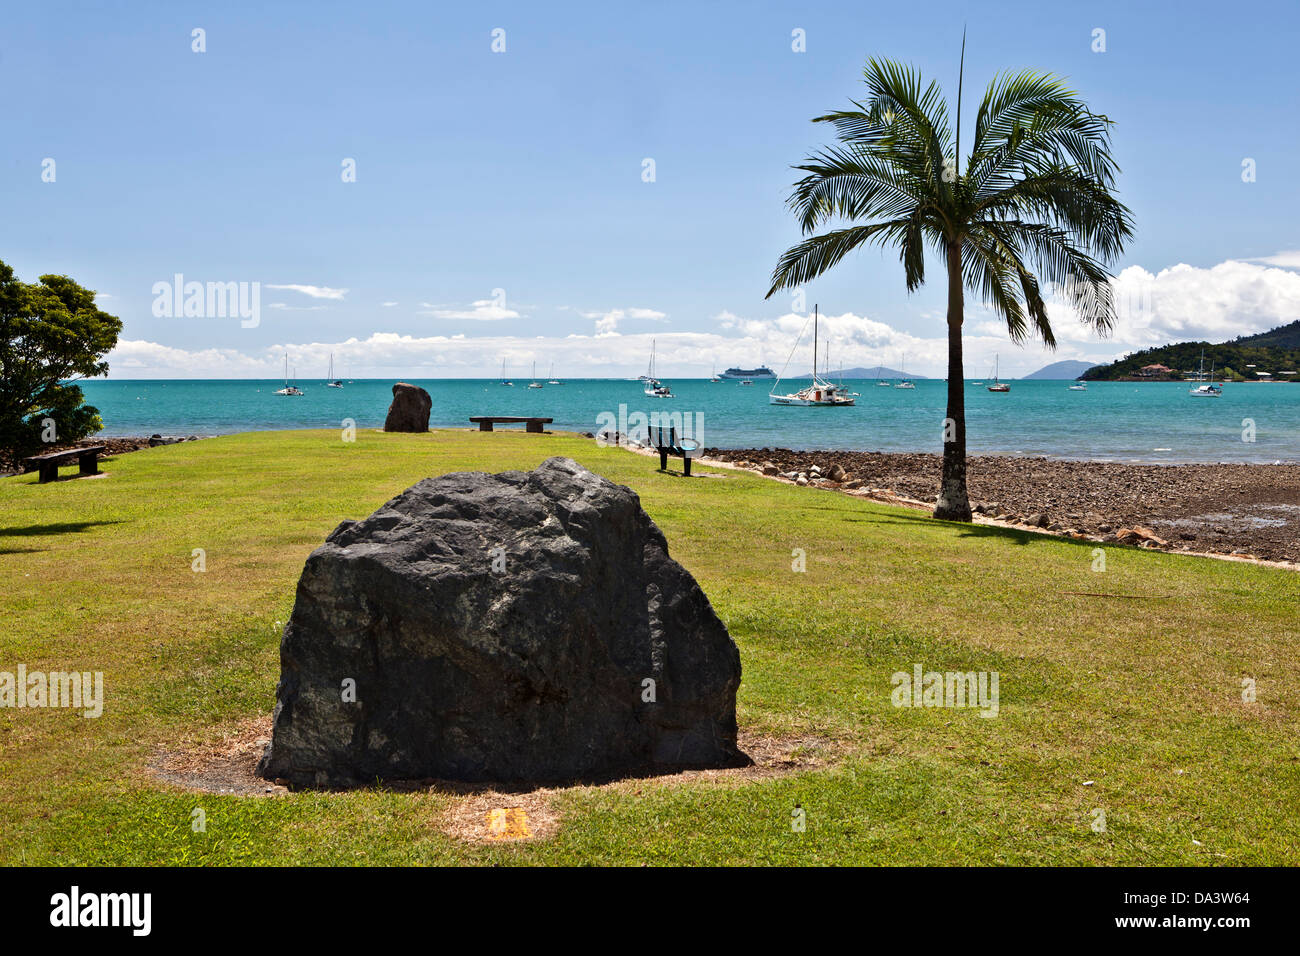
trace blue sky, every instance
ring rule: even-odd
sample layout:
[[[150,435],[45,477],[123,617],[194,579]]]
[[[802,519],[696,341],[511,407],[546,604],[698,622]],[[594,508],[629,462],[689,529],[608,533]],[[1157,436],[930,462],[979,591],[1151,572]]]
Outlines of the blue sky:
[[[1223,338],[1300,318],[1300,195],[1290,178],[1300,146],[1294,42],[1300,19],[1295,3],[1007,4],[720,3],[698,4],[11,4],[0,40],[0,80],[8,109],[0,152],[0,256],[25,279],[63,272],[102,292],[101,305],[126,323],[112,362],[115,377],[253,377],[278,373],[286,349],[302,375],[321,374],[330,351],[357,376],[460,376],[496,373],[505,358],[520,376],[531,360],[568,377],[637,374],[654,336],[664,377],[707,374],[711,366],[764,361],[780,369],[803,321],[787,295],[763,300],[776,257],[799,236],[783,202],[796,175],[789,167],[828,137],[810,118],[860,95],[863,60],[875,54],[912,62],[954,97],[962,26],[968,27],[966,99],[975,102],[995,72],[1031,67],[1065,74],[1093,108],[1114,118],[1121,197],[1134,211],[1138,235],[1116,270],[1132,304],[1112,340],[1090,338],[1062,311],[1059,352],[1011,346],[977,301],[968,309],[968,371],[980,376],[996,350],[1014,375],[1060,358],[1100,359],[1177,338]],[[897,364],[902,352],[915,372],[943,374],[943,282],[908,297],[895,254],[866,250],[805,291],[827,313],[833,364]],[[189,281],[261,282],[257,327],[229,318],[155,317],[153,285],[180,273]],[[1256,181],[1242,182],[1244,159],[1255,160]],[[792,50],[793,30],[805,31],[806,53]],[[356,182],[342,181],[344,160],[355,160]],[[193,29],[203,29],[206,52],[193,52]],[[493,29],[504,30],[505,52],[493,52]],[[1094,52],[1094,29],[1105,30],[1105,52]],[[54,182],[43,181],[44,160],[54,159]],[[645,159],[654,160],[654,182],[643,181]]]

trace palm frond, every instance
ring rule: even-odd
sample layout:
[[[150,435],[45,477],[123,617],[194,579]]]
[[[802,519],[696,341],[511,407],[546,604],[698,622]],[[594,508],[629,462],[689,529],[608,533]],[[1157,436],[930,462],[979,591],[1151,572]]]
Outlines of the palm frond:
[[[882,243],[890,238],[902,239],[908,220],[892,220],[873,224],[846,228],[811,237],[788,249],[780,258],[772,276],[772,285],[764,298],[769,298],[780,289],[800,286],[826,272],[850,252],[868,242]]]

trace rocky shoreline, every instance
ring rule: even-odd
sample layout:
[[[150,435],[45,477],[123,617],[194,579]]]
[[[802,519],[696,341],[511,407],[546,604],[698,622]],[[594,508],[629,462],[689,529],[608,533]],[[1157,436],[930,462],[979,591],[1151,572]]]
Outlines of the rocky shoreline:
[[[92,438],[71,442],[54,443],[42,448],[37,454],[42,454],[98,445],[105,446],[105,451],[101,455],[101,460],[106,460],[121,454],[160,445],[199,440],[198,436],[179,437],[155,434],[151,436],[139,436]],[[23,474],[21,457],[11,457],[0,451],[0,477]]]
[[[976,518],[1097,540],[1166,550],[1216,554],[1294,563],[1300,562],[1300,465],[1208,464],[1174,465],[1140,465],[992,456],[968,459],[968,489]],[[937,454],[706,448],[703,457],[763,473],[778,480],[833,489],[881,500],[923,504],[933,503],[940,479],[941,459]]]

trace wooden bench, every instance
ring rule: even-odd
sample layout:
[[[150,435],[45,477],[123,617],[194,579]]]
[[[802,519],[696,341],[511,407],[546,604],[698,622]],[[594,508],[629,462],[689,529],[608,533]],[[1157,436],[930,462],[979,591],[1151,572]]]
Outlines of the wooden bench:
[[[525,432],[536,433],[543,433],[543,424],[551,424],[554,418],[505,416],[472,416],[468,419],[473,423],[478,423],[480,432],[492,432],[494,424],[525,424]]]
[[[691,474],[691,459],[700,453],[699,442],[689,438],[678,438],[674,427],[665,428],[660,425],[650,429],[649,439],[660,456],[660,470],[666,471],[669,455],[682,458],[684,465],[683,475],[688,478]]]
[[[23,459],[25,473],[39,471],[38,484],[57,480],[59,466],[69,465],[75,462],[79,464],[79,472],[81,476],[99,474],[98,461],[99,454],[105,450],[106,446],[101,445],[77,448],[30,457]]]

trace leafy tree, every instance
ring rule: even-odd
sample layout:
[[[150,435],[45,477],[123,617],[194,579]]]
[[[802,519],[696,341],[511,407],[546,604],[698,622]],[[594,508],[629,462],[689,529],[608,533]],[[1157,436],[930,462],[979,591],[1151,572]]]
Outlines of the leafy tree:
[[[109,365],[102,358],[116,343],[123,324],[119,319],[100,310],[94,304],[95,293],[66,276],[42,275],[37,284],[26,284],[16,279],[12,268],[0,260],[0,449],[16,456],[31,453],[52,436],[43,420],[52,419],[54,441],[74,441],[98,431],[103,426],[97,409],[84,404],[84,395],[75,380],[106,374]]]
[[[1042,282],[1056,285],[1084,323],[1105,334],[1115,318],[1107,263],[1119,255],[1132,231],[1129,210],[1111,194],[1117,167],[1110,153],[1110,119],[1092,112],[1057,76],[1032,72],[1006,74],[991,81],[976,115],[973,145],[964,165],[958,162],[961,119],[960,82],[955,136],[950,128],[947,103],[935,82],[923,87],[919,72],[893,61],[871,59],[864,72],[869,99],[813,120],[834,125],[839,144],[825,147],[796,168],[808,174],[796,184],[789,202],[807,238],[783,253],[774,271],[769,297],[781,288],[799,287],[829,270],[850,252],[870,243],[897,247],[909,293],[924,284],[927,248],[941,256],[947,270],[949,343],[947,417],[955,424],[944,446],[942,480],[934,517],[967,522],[972,518],[966,487],[966,434],[962,340],[965,290],[974,289],[1005,321],[1013,342],[1035,336],[1051,348],[1056,342],[1043,297]],[[838,218],[855,224],[815,235],[817,228]]]

